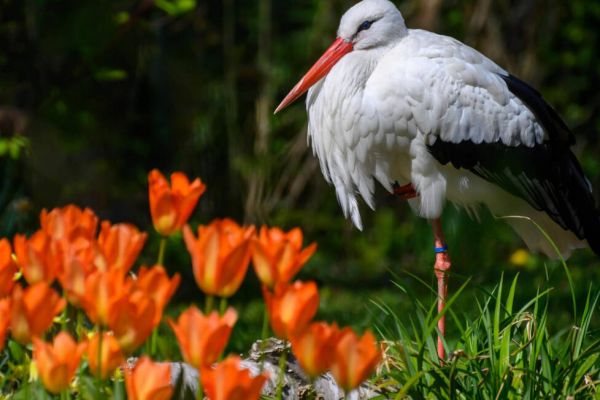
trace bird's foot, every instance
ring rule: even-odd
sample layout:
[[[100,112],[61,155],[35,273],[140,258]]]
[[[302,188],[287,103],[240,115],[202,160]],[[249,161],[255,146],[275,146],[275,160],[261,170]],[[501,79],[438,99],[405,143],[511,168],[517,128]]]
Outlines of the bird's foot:
[[[418,194],[415,189],[411,182],[409,184],[401,186],[397,184],[394,185],[393,189],[393,193],[394,195],[399,197],[404,200],[407,200],[418,197]]]

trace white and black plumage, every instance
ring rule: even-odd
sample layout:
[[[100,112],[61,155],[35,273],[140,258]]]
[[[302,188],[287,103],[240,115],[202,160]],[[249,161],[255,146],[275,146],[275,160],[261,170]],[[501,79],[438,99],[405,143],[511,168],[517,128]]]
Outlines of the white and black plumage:
[[[591,187],[570,147],[576,141],[567,126],[536,90],[504,70],[479,52],[452,38],[421,30],[407,29],[399,10],[389,0],[363,0],[350,9],[341,19],[336,42],[282,103],[277,112],[296,99],[310,87],[307,99],[309,123],[308,134],[325,178],[334,185],[343,211],[358,228],[362,228],[358,202],[359,195],[373,209],[375,180],[391,192],[395,183],[404,184],[411,183],[419,196],[409,201],[417,214],[428,219],[440,218],[446,199],[471,211],[483,203],[497,216],[514,215],[529,217],[551,236],[564,256],[587,242],[595,253],[600,254],[600,217],[595,205]],[[530,248],[556,257],[555,251],[535,225],[525,219],[508,219]]]
[[[408,199],[417,214],[432,221],[436,256],[434,268],[438,286],[438,358],[444,360],[445,310],[448,274],[451,264],[440,220],[446,199],[474,213],[482,203],[496,215],[527,217],[507,220],[531,249],[542,251],[553,258],[557,254],[538,226],[551,237],[564,257],[587,243],[600,256],[600,215],[595,205],[591,187],[570,147],[575,143],[574,136],[555,111],[546,103],[538,92],[477,51],[454,39],[425,31],[407,29],[399,10],[389,0],[363,0],[350,9],[341,19],[337,39],[279,105],[276,112],[286,107],[307,91],[308,135],[326,180],[333,184],[344,213],[358,228],[362,228],[358,202],[359,195],[373,209],[375,180],[389,191]]]

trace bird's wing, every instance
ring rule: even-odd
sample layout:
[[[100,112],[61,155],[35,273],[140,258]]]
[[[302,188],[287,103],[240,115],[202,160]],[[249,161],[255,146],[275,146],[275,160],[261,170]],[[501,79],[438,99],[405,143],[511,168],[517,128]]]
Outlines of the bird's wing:
[[[546,133],[533,112],[526,107],[521,99],[510,90],[503,78],[507,73],[482,54],[454,39],[424,31],[412,30],[409,36],[401,41],[396,47],[383,57],[367,84],[365,96],[378,104],[377,108],[384,114],[382,120],[391,121],[395,125],[386,127],[397,132],[416,130],[419,134],[428,135],[433,140],[438,138],[446,142],[458,143],[469,140],[477,144],[498,142],[510,146],[525,145],[529,148],[546,140]]]
[[[381,107],[383,113],[389,115],[394,126],[384,128],[399,131],[415,129],[415,134],[426,135],[430,154],[442,164],[467,169],[527,202],[536,209],[545,211],[556,222],[564,228],[572,231],[580,238],[600,237],[600,225],[590,186],[569,146],[574,142],[573,135],[553,109],[546,103],[539,93],[523,82],[510,75],[477,51],[453,39],[421,31],[412,31],[409,40],[399,46],[383,59],[373,77],[372,87],[367,92]]]

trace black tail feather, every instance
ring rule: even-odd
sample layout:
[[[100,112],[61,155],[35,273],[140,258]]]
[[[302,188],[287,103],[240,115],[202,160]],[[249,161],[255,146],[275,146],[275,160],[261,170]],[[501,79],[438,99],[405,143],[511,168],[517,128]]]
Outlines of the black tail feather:
[[[596,212],[595,217],[590,219],[592,222],[589,227],[585,228],[586,231],[585,235],[589,245],[592,250],[596,255],[600,256],[600,213]]]
[[[567,153],[567,159],[561,167],[561,171],[564,194],[568,203],[572,205],[571,209],[577,214],[582,235],[577,235],[586,239],[590,247],[594,253],[600,256],[600,213],[596,206],[592,191],[579,163],[574,155],[569,150]]]
[[[547,147],[551,154],[552,165],[545,164],[550,170],[554,170],[555,176],[551,178],[551,185],[558,191],[550,190],[546,194],[552,194],[551,204],[553,202],[559,215],[552,214],[548,207],[541,206],[551,217],[565,228],[571,230],[581,239],[585,238],[593,251],[600,257],[600,212],[596,207],[590,186],[578,161],[569,148],[575,141],[575,137],[555,110],[542,98],[541,94],[526,83],[511,75],[501,75],[510,91],[522,100],[536,116],[549,135],[549,142]]]

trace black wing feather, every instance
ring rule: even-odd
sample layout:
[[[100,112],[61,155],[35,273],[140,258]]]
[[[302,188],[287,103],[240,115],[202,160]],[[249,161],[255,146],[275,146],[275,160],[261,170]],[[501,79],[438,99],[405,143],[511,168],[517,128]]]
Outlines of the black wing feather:
[[[505,82],[509,90],[522,101],[534,114],[542,126],[546,129],[551,141],[561,142],[565,142],[569,145],[575,145],[575,137],[566,124],[558,114],[554,108],[546,102],[538,91],[523,81],[512,75],[499,75]]]
[[[591,189],[579,163],[569,147],[575,143],[574,136],[554,109],[548,105],[538,92],[516,77],[501,75],[510,91],[518,97],[529,107],[548,134],[549,140],[533,147],[522,146],[507,146],[500,142],[476,144],[470,141],[455,143],[445,142],[438,138],[429,148],[430,153],[443,165],[450,163],[455,167],[467,169],[479,176],[501,187],[508,192],[526,201],[537,210],[544,211],[557,223],[565,229],[572,231],[579,239],[586,239],[595,253],[600,255],[600,214],[596,208]]]

